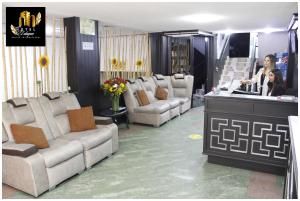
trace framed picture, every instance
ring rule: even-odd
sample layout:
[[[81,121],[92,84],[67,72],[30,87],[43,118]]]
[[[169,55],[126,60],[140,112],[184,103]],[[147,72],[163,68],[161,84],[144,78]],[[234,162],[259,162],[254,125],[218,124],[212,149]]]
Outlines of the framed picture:
[[[93,35],[95,35],[96,31],[95,33],[95,22],[94,20],[86,19],[80,19],[80,34]]]

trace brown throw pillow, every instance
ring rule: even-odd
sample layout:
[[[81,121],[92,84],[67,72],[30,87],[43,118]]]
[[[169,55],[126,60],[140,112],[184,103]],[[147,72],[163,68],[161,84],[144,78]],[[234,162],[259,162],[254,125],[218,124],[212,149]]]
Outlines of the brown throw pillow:
[[[137,90],[136,92],[136,96],[138,100],[140,106],[142,106],[149,105],[150,103],[146,93],[144,90]]]
[[[71,131],[72,132],[76,132],[88,130],[93,129],[97,128],[96,127],[95,121],[92,108],[91,106],[87,107],[83,107],[80,109],[67,110],[67,113],[70,125]]]
[[[17,124],[11,124],[11,128],[12,134],[14,138],[16,144],[33,144],[37,147],[41,149],[50,147],[42,129],[37,127],[28,126]]]
[[[157,86],[156,91],[155,97],[160,100],[167,100],[168,94],[168,92],[163,88],[159,86]]]

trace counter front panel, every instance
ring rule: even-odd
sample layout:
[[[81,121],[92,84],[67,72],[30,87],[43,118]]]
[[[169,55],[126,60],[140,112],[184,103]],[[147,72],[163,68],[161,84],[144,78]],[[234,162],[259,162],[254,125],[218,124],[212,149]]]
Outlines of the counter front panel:
[[[204,153],[208,155],[208,161],[221,164],[247,168],[280,174],[284,174],[287,163],[290,142],[289,137],[288,115],[297,115],[297,102],[291,102],[266,101],[259,99],[247,99],[232,97],[223,97],[210,95],[205,97],[205,114],[204,137]]]

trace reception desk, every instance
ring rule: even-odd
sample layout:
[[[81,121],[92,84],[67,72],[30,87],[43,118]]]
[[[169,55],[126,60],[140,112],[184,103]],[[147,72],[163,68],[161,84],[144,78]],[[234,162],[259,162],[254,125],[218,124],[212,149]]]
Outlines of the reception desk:
[[[236,94],[221,91],[218,95],[212,92],[205,95],[205,111],[204,128],[203,153],[208,155],[208,162],[255,170],[284,175],[286,170],[290,143],[288,116],[297,114],[298,100],[280,100],[276,97],[267,97],[250,95]]]

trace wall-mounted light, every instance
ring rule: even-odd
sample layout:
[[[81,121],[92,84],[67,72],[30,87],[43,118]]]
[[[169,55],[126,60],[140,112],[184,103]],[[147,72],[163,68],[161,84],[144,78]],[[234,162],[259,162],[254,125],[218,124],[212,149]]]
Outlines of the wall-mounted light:
[[[256,32],[261,32],[269,34],[268,33],[276,32],[287,31],[285,29],[281,28],[275,28],[269,27],[262,29],[254,31]]]

